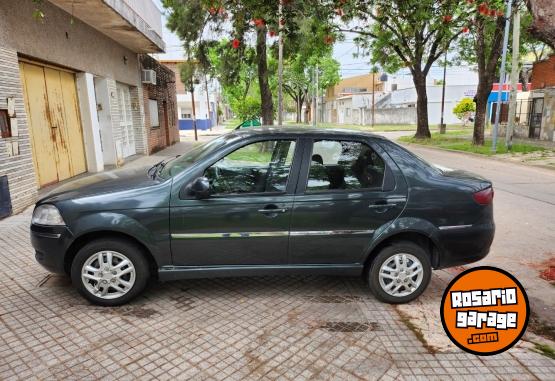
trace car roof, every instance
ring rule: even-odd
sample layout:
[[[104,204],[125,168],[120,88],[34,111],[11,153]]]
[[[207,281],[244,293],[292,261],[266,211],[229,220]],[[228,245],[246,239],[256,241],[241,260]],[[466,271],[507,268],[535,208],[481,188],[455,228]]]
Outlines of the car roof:
[[[348,137],[359,136],[383,139],[382,136],[368,132],[359,130],[322,128],[318,128],[306,126],[289,126],[285,127],[269,126],[257,126],[237,130],[233,130],[233,134],[240,137],[261,136],[268,136],[286,134],[290,135],[313,136],[326,136],[339,138],[344,137]]]

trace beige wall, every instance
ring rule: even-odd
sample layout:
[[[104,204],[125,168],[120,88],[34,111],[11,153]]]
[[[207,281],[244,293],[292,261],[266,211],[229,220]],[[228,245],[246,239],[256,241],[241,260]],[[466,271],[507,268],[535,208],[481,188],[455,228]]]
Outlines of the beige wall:
[[[112,78],[118,81],[132,85],[140,85],[137,54],[125,48],[91,27],[75,18],[71,25],[71,15],[45,0],[41,7],[46,16],[43,22],[35,20],[32,16],[35,7],[31,0],[0,0],[0,46],[14,50],[21,54],[44,61],[101,76]],[[124,62],[124,56],[127,57],[127,63]]]
[[[343,92],[345,88],[364,88],[368,91],[372,91],[372,74],[366,74],[364,75],[358,76],[342,79],[336,86],[328,88],[326,91],[326,101],[329,101],[335,99]],[[379,80],[379,74],[374,74],[374,85],[375,91],[383,91],[383,84]]]

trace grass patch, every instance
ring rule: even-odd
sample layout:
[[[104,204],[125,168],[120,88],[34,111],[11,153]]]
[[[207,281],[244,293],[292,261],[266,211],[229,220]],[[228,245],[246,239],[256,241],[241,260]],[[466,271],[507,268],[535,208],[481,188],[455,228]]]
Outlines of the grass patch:
[[[435,132],[430,139],[418,139],[411,136],[405,136],[398,139],[402,142],[430,146],[459,151],[475,153],[490,156],[495,154],[491,150],[491,140],[487,139],[484,146],[477,146],[473,145],[471,139],[456,133],[450,133],[443,135]],[[540,151],[545,151],[546,149],[542,147],[524,143],[513,143],[512,151],[508,151],[504,141],[502,139],[498,141],[497,151],[496,154],[505,154],[510,152],[515,153],[526,153]]]
[[[235,128],[242,123],[242,121],[238,119],[229,119],[223,123],[224,128],[227,129],[233,129]]]
[[[262,143],[254,143],[237,150],[227,156],[226,159],[235,161],[244,162],[248,162],[267,163],[271,162],[274,146],[266,146]]]
[[[555,350],[550,346],[546,344],[542,344],[536,343],[534,342],[535,349],[542,354],[552,359],[555,359]]]

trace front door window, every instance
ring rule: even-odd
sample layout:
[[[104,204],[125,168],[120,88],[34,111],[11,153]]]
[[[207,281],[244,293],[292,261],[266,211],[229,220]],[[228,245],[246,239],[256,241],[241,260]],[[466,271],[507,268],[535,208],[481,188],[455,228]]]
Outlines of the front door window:
[[[221,159],[205,171],[205,176],[209,179],[211,186],[211,191],[214,196],[245,194],[285,193],[295,149],[295,142],[290,140],[273,140],[253,143],[242,147]]]

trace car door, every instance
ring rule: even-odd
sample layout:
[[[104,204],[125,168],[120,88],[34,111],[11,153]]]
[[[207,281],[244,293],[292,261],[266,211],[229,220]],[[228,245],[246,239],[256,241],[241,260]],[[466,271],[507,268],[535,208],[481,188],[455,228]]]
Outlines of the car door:
[[[397,167],[378,144],[362,139],[335,139],[324,138],[307,140],[303,156],[303,163],[293,209],[290,238],[290,264],[346,264],[361,263],[376,232],[382,227],[393,221],[403,210],[407,196],[407,187],[404,178]]]
[[[199,200],[189,196],[173,200],[170,209],[171,244],[173,261],[175,266],[279,265],[287,263],[287,259],[290,219],[301,156],[297,153],[299,146],[295,139],[271,139],[246,143],[207,166],[199,175],[207,177],[210,184],[210,197]]]

